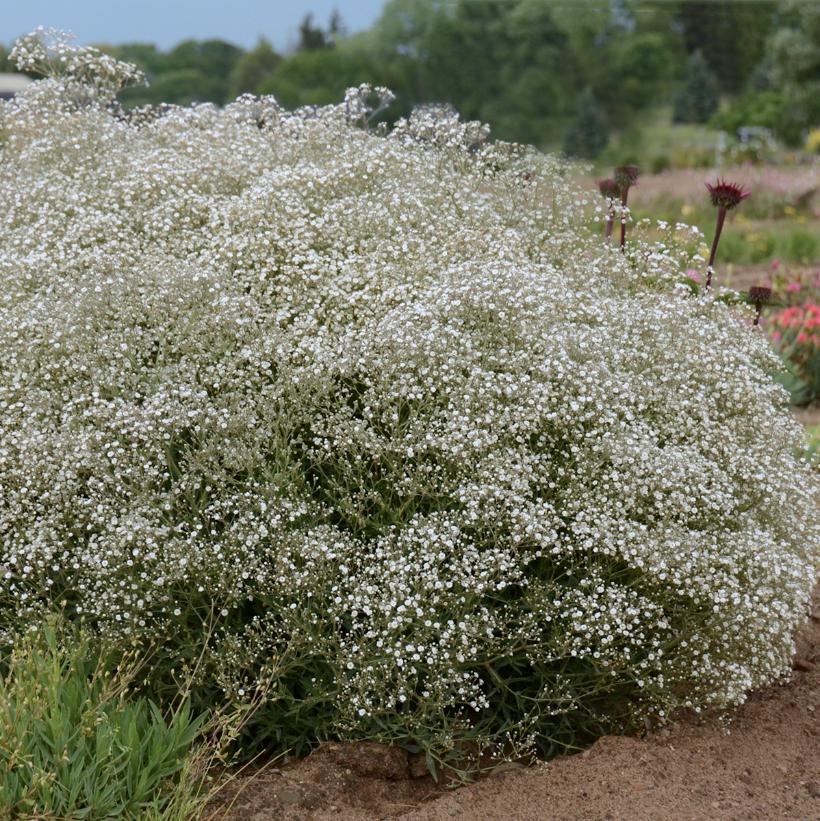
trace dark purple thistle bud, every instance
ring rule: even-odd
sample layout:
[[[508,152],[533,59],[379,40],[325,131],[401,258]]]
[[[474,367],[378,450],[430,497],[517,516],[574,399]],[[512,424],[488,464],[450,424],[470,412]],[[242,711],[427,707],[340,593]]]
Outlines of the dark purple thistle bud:
[[[620,189],[617,183],[614,179],[609,178],[596,181],[600,194],[608,200],[608,208],[606,225],[605,230],[605,237],[608,243],[610,241],[613,228],[614,213],[612,203],[620,195]]]
[[[718,179],[714,185],[705,183],[710,195],[712,203],[715,207],[731,210],[750,195],[750,192],[745,190],[739,185]]]
[[[620,248],[624,253],[626,237],[626,216],[625,211],[627,204],[628,193],[631,186],[636,183],[640,173],[639,167],[633,165],[618,166],[614,170],[614,181],[618,187],[621,198],[622,212],[621,219]]]
[[[752,286],[749,291],[749,301],[756,306],[756,315],[753,325],[758,326],[760,320],[763,307],[767,304],[771,302],[773,293],[772,288],[765,286]]]
[[[620,188],[615,180],[611,178],[599,180],[597,182],[598,188],[602,196],[609,199],[613,199],[619,196],[620,192]]]
[[[617,166],[614,170],[614,179],[621,193],[628,190],[637,180],[640,174],[640,170],[638,166],[634,165]]]
[[[718,178],[714,185],[706,183],[712,203],[718,210],[716,229],[712,245],[707,269],[706,290],[710,289],[718,245],[727,212],[732,209],[749,196],[750,192],[745,190],[739,185]]]

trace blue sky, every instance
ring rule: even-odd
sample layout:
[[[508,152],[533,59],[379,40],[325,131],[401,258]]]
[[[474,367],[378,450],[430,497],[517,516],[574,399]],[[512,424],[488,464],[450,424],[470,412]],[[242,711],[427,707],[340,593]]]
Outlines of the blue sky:
[[[99,43],[154,42],[164,49],[185,38],[205,39],[217,37],[245,47],[253,45],[262,35],[282,50],[295,42],[299,24],[306,13],[313,12],[315,21],[325,26],[333,8],[338,8],[349,31],[365,29],[378,17],[385,0],[243,0],[101,0],[3,0],[0,15],[0,43],[8,45],[18,36],[40,25],[57,27],[74,32],[80,44]]]

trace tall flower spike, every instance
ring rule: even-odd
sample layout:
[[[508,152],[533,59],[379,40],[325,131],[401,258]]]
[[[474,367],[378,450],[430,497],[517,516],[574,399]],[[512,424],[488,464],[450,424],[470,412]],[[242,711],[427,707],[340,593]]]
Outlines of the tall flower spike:
[[[617,185],[621,198],[622,211],[621,215],[620,250],[624,253],[626,237],[626,209],[629,189],[637,180],[640,173],[638,166],[634,165],[624,165],[614,168],[614,180]]]
[[[607,218],[605,232],[606,242],[610,241],[613,228],[614,213],[613,208],[613,202],[619,195],[620,189],[616,181],[611,178],[598,180],[597,185],[602,196],[607,199]]]
[[[706,290],[710,289],[717,250],[727,211],[732,209],[749,196],[750,192],[745,190],[739,185],[718,178],[714,184],[706,183],[706,187],[709,192],[712,204],[718,209],[716,228],[707,267]]]

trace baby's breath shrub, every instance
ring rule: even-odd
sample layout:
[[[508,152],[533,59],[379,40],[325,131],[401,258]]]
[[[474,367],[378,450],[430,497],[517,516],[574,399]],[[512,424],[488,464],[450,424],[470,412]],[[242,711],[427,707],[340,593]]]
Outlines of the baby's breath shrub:
[[[422,745],[439,756],[466,740],[510,750],[530,744],[549,754],[595,734],[666,716],[678,707],[727,707],[742,702],[747,691],[785,675],[818,568],[818,519],[812,475],[798,457],[802,433],[784,409],[787,396],[768,376],[778,360],[739,308],[677,286],[688,263],[678,244],[633,241],[621,255],[587,231],[589,204],[560,162],[523,147],[491,143],[484,128],[443,109],[425,109],[384,136],[361,127],[371,89],[352,90],[343,105],[286,112],[271,98],[243,97],[222,110],[209,105],[119,115],[99,90],[77,103],[78,69],[70,85],[60,75],[42,80],[0,108],[0,535],[0,627],[5,635],[42,622],[56,608],[110,639],[151,644],[158,662],[144,684],[160,694],[177,677],[195,680],[194,698],[243,700],[264,686],[268,702],[256,715],[259,740],[296,749],[319,737],[366,737]]]

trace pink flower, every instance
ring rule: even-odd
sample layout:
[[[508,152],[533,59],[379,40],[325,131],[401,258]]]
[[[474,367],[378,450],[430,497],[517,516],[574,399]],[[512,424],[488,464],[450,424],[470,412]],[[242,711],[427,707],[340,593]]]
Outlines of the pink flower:
[[[697,283],[700,283],[702,280],[701,276],[696,270],[692,269],[688,269],[685,274],[688,278]]]
[[[801,290],[802,286],[800,282],[794,281],[786,284],[786,290],[789,292],[796,292]]]

